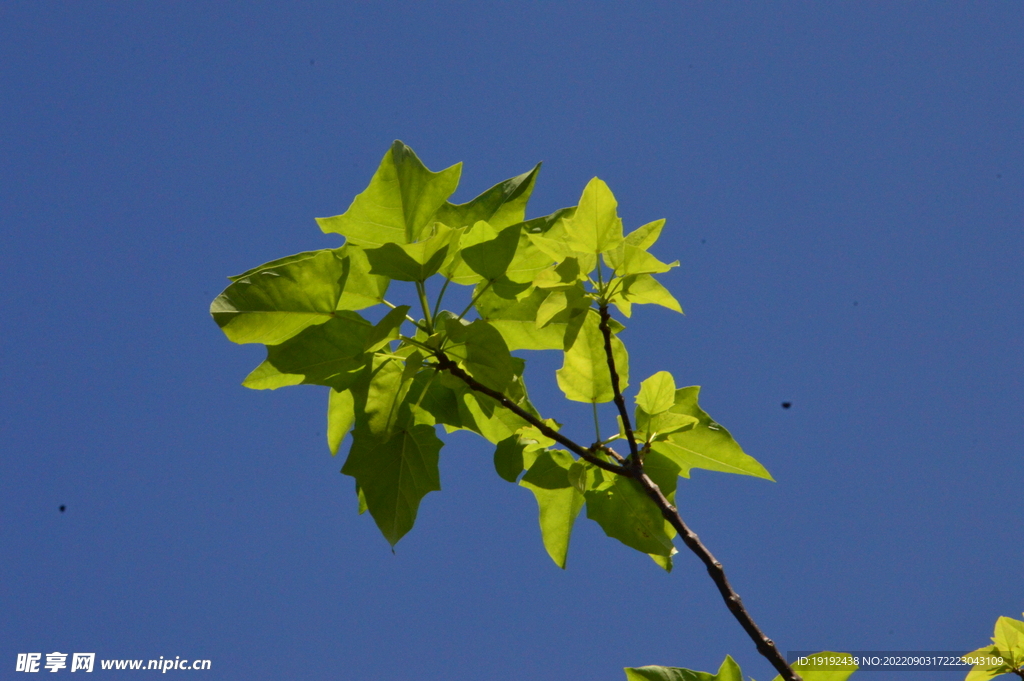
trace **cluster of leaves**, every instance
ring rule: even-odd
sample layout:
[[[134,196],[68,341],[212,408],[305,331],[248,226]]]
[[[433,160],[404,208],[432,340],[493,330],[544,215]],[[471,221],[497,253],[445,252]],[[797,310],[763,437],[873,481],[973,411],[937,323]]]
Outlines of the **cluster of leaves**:
[[[583,507],[606,533],[670,569],[676,530],[629,471],[644,471],[671,503],[678,479],[695,467],[772,479],[766,470],[698,406],[698,387],[677,387],[671,374],[662,370],[641,383],[631,424],[621,398],[629,380],[628,354],[620,336],[626,327],[609,313],[611,307],[628,319],[635,304],[655,304],[681,313],[679,303],[656,278],[679,264],[663,262],[650,253],[665,223],[658,219],[625,235],[614,196],[602,180],[590,180],[577,205],[529,220],[524,215],[540,166],[498,184],[465,204],[448,202],[459,183],[461,164],[433,173],[401,142],[393,143],[370,182],[342,215],[317,219],[322,232],[343,235],[343,246],[282,257],[231,278],[232,284],[212,302],[211,313],[230,341],[265,344],[268,357],[244,380],[244,386],[264,390],[305,383],[329,386],[327,443],[334,454],[350,430],[352,443],[342,473],[354,477],[361,511],[367,510],[392,546],[412,528],[422,497],[440,488],[438,431],[472,430],[492,443],[497,474],[532,491],[538,503],[543,542],[555,563],[564,568],[573,523]],[[594,408],[596,440],[586,448],[560,433],[561,425],[540,415],[530,401],[523,378],[524,360],[510,353],[520,350],[553,350],[564,354],[556,382],[568,400],[593,404],[615,401],[621,406],[617,433],[602,441]],[[472,288],[471,303],[459,313],[442,308],[450,284]],[[393,302],[385,298],[392,281],[411,282],[416,299]],[[374,323],[358,313],[380,305],[389,309]],[[628,441],[630,452],[622,457],[610,443]]]
[[[964,681],[982,681],[1005,674],[1015,674],[1024,680],[1024,621],[1003,616],[998,618],[994,629],[993,644],[974,651],[965,656],[968,660],[980,658],[983,662],[975,664]]]
[[[412,528],[423,496],[440,488],[438,429],[474,431],[494,445],[494,466],[500,477],[530,490],[537,500],[544,546],[555,563],[564,569],[573,525],[582,508],[610,536],[647,555],[670,571],[676,533],[701,557],[737,619],[786,679],[845,681],[857,666],[830,669],[791,667],[753,623],[726,582],[720,565],[681,521],[673,505],[677,480],[697,468],[772,479],[762,465],[744,453],[730,434],[698,406],[699,386],[677,388],[672,374],[661,370],[640,383],[631,418],[622,395],[629,384],[629,356],[620,337],[626,326],[609,313],[612,308],[628,319],[635,304],[654,304],[682,313],[679,303],[656,278],[679,264],[663,262],[649,252],[663,231],[664,219],[648,223],[626,234],[610,189],[596,177],[588,183],[577,205],[529,220],[524,217],[540,166],[498,184],[464,205],[449,202],[460,179],[461,163],[436,173],[427,169],[408,146],[395,141],[368,185],[343,214],[317,220],[323,232],[343,235],[343,246],[290,255],[231,277],[231,285],[213,301],[210,312],[230,341],[265,344],[268,356],[243,382],[257,390],[309,383],[329,387],[327,440],[333,455],[349,431],[352,442],[342,472],[354,478],[360,513],[368,510],[392,547]],[[556,384],[568,400],[594,405],[595,442],[586,447],[567,437],[557,422],[541,417],[528,398],[520,350],[551,350],[563,353]],[[1024,622],[1001,616],[991,645],[967,655],[1000,662],[975,665],[966,681],[981,681],[1010,672],[1024,678]],[[653,666],[626,669],[628,681],[743,681],[739,665],[728,655],[717,673]],[[613,436],[602,440],[596,404],[615,401],[619,416]],[[458,313],[442,308],[450,284],[472,288],[470,303]],[[412,284],[416,298],[396,304],[385,298],[392,280]],[[387,308],[373,323],[358,312],[378,306]],[[619,442],[629,445],[625,457],[613,448]]]

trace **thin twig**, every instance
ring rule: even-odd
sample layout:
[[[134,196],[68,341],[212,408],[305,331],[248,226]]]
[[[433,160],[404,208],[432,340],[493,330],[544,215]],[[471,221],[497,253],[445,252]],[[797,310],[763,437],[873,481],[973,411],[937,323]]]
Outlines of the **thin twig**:
[[[794,672],[776,647],[773,641],[762,632],[745,608],[739,596],[732,588],[727,579],[722,565],[701,542],[696,534],[688,528],[675,507],[671,505],[660,489],[643,470],[643,458],[639,454],[621,390],[613,356],[608,308],[606,303],[599,306],[601,319],[600,328],[602,332],[615,401],[623,421],[623,428],[630,445],[633,476],[660,510],[663,516],[676,529],[686,546],[701,559],[730,611],[753,641],[759,653],[766,658],[786,681],[802,681],[800,676]]]
[[[603,335],[605,350],[614,396],[614,401],[620,414],[634,465],[640,465],[642,461],[639,455],[634,433],[630,421],[628,412],[619,384],[619,379],[615,364],[612,347],[612,336],[609,323],[610,316],[606,302],[599,306],[600,322],[599,327]]]
[[[542,420],[529,413],[506,396],[500,392],[492,389],[476,380],[462,369],[442,351],[435,351],[438,368],[446,371],[461,380],[474,390],[490,397],[536,428],[544,435],[558,442],[588,462],[598,467],[613,473],[632,477],[633,471],[626,467],[608,462],[596,456],[590,451],[555,430]]]
[[[790,667],[771,639],[764,634],[747,611],[740,597],[731,586],[726,576],[722,565],[703,544],[698,537],[685,523],[676,508],[672,506],[649,476],[641,470],[640,474],[635,478],[647,494],[658,506],[666,520],[676,529],[685,545],[702,561],[732,614],[753,641],[759,653],[768,660],[786,681],[802,681],[801,677]]]

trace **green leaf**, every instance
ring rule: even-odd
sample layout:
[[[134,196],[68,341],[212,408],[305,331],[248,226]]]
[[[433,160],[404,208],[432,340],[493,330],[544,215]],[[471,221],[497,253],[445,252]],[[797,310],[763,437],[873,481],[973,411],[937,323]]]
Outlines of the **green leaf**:
[[[567,475],[568,469],[573,463],[573,458],[569,453],[561,450],[547,450],[539,453],[535,461],[519,484],[531,490],[535,496],[539,509],[539,519],[544,545],[550,557],[560,568],[565,569],[569,543],[574,522],[584,504],[584,497],[569,482]]]
[[[641,382],[640,391],[636,398],[637,405],[649,414],[654,415],[667,411],[675,405],[675,384],[674,379],[668,371],[660,371]]]
[[[338,391],[331,389],[329,395],[327,433],[328,444],[332,455],[336,455],[344,437],[355,421],[355,413],[354,396],[350,390]]]
[[[650,274],[629,275],[622,279],[623,283],[621,292],[616,293],[615,298],[619,298],[631,304],[656,304],[680,313],[684,312],[677,300]]]
[[[381,303],[389,287],[390,279],[386,277],[371,273],[371,266],[364,250],[356,246],[347,244],[336,251],[342,258],[345,278],[344,287],[335,309],[357,311]]]
[[[366,397],[362,407],[362,412],[357,411],[357,430],[362,429],[368,433],[381,438],[386,438],[394,429],[399,419],[401,407],[412,384],[415,366],[397,359],[374,355],[366,389]]]
[[[614,252],[621,255],[617,257],[605,257],[609,264],[614,268],[616,276],[622,277],[632,275],[664,273],[679,265],[678,260],[671,263],[663,263],[654,256],[639,248],[625,244]]]
[[[482,276],[485,280],[492,281],[504,275],[512,261],[519,243],[520,226],[518,224],[501,230],[494,239],[463,248],[461,254],[463,260],[473,271]]]
[[[563,365],[556,373],[558,385],[569,400],[592,403],[600,403],[612,401],[614,396],[605,350],[603,335],[599,327],[599,316],[597,312],[590,310],[587,315],[571,347],[565,351]],[[628,385],[628,357],[625,347],[617,337],[612,336],[612,351],[619,380],[619,389],[624,390]]]
[[[674,530],[663,517],[657,506],[644,492],[637,482],[624,476],[615,476],[613,483],[608,489],[587,491],[586,495],[587,517],[597,522],[609,537],[617,539],[628,546],[644,553],[670,557],[675,551],[672,541]]]
[[[440,374],[431,368],[419,372],[415,377],[408,394],[407,400],[414,401],[424,410],[430,413],[436,423],[445,425],[449,431],[464,427],[459,408],[459,398],[455,391],[444,385],[444,374]]]
[[[435,223],[436,231],[423,241],[406,244],[387,243],[378,248],[367,249],[365,253],[371,267],[371,273],[403,281],[418,282],[424,281],[438,271],[446,258],[453,232],[450,228],[440,223]]]
[[[433,426],[419,424],[399,427],[388,439],[358,427],[353,432],[353,444],[342,472],[355,478],[365,498],[367,507],[385,538],[393,546],[413,527],[420,502],[428,492],[441,490],[438,467],[439,452],[443,443],[436,437]]]
[[[527,203],[532,193],[541,165],[539,162],[531,171],[509,179],[494,186],[472,200],[463,204],[453,204],[446,202],[437,210],[434,219],[454,228],[472,225],[481,220],[489,222],[493,227],[500,229],[523,221]]]
[[[239,278],[214,300],[210,309],[213,318],[230,340],[237,343],[260,343],[271,345],[281,343],[313,325],[325,323],[334,316],[345,281],[345,267],[338,253],[328,250],[316,252],[309,257],[291,260],[272,267],[256,268],[253,273]]]
[[[569,238],[569,243],[574,250],[586,253],[599,254],[616,248],[623,242],[622,223],[616,213],[617,203],[611,191],[603,181],[595,177],[586,185],[575,214],[572,218],[565,221],[565,229]]]
[[[553,317],[567,308],[568,304],[566,293],[563,291],[552,291],[545,299],[538,309],[535,323],[538,328],[542,328],[550,322]]]
[[[659,219],[646,224],[638,228],[626,236],[624,240],[625,244],[639,248],[643,250],[648,250],[658,239],[665,223],[665,219]]]
[[[523,453],[524,445],[520,444],[516,436],[511,436],[498,443],[494,455],[494,464],[497,472],[501,478],[511,483],[515,483],[524,468]]]
[[[689,477],[690,469],[695,468],[753,476],[773,480],[767,470],[758,462],[744,452],[726,429],[714,421],[698,406],[699,385],[677,389],[675,396],[675,405],[670,409],[670,413],[683,414],[696,418],[698,423],[691,429],[671,434],[666,440],[653,442],[652,448],[671,459],[680,466],[682,477]]]
[[[798,664],[792,664],[791,668],[799,674],[806,681],[845,681],[860,667],[852,662],[852,658],[849,654],[829,651],[823,651],[807,657],[839,658],[850,659],[851,664],[837,664],[827,668],[809,663],[805,665]],[[772,681],[783,681],[780,674]]]
[[[1024,622],[1007,617],[1001,615],[996,622],[993,641],[999,649],[1012,658],[1014,666],[1019,665],[1018,660],[1024,661]]]
[[[637,406],[635,413],[635,424],[634,429],[637,438],[646,441],[661,441],[667,439],[671,434],[694,427],[700,422],[696,418],[688,415],[663,412],[653,416]]]
[[[965,681],[984,681],[1013,671],[1013,667],[1003,651],[997,645],[990,645],[971,652],[963,656],[967,660],[982,658],[987,661],[981,664],[974,664],[966,676]],[[1003,663],[989,663],[988,660],[997,660],[1002,659]]]
[[[471,430],[481,435],[495,445],[501,441],[516,434],[518,430],[528,424],[524,420],[489,397],[475,392],[462,382],[453,378],[452,386],[457,398],[461,428]],[[530,414],[539,418],[539,414],[530,402],[522,378],[523,363],[521,359],[513,358],[516,362],[516,373],[504,391],[507,398]]]
[[[396,140],[382,160],[367,189],[358,195],[344,215],[316,219],[323,233],[340,233],[351,243],[365,247],[377,247],[387,243],[406,244],[418,241],[433,216],[457,187],[461,170],[461,163],[436,173],[429,171],[416,156],[412,149]]]
[[[734,659],[727,655],[716,674],[691,670],[682,668],[655,666],[647,666],[636,668],[625,668],[627,681],[743,681],[741,669]]]
[[[1007,673],[1013,673],[1017,670],[1024,669],[1024,621],[1016,620],[1012,618],[1001,616],[997,621],[994,628],[993,645],[985,647],[967,654],[964,658],[999,658],[1003,660],[1002,664],[975,664],[967,676],[965,681],[982,681]]]
[[[562,349],[569,324],[582,324],[584,312],[589,305],[589,300],[571,297],[566,309],[554,315],[543,328],[538,328],[536,322],[540,307],[548,295],[547,291],[531,289],[513,300],[506,299],[489,290],[484,292],[477,298],[476,309],[481,318],[491,324],[502,336],[510,350],[527,350]]]
[[[532,219],[524,222],[521,225],[518,247],[512,261],[506,271],[506,276],[513,281],[523,283],[531,283],[539,272],[549,266],[553,261],[548,254],[537,248],[531,240],[534,235],[545,235],[564,239],[565,235],[564,226],[564,220],[575,213],[575,207],[561,209],[550,215]]]
[[[271,261],[250,269],[238,275],[228,276],[228,279],[233,282],[243,279],[265,269],[270,269],[310,258],[322,253],[335,252],[338,249],[318,249],[320,250],[302,252]]]
[[[401,324],[405,322],[410,306],[402,305],[392,309],[375,325],[369,330],[364,340],[364,350],[368,352],[374,352],[382,348],[389,342],[398,338]]]
[[[500,333],[485,321],[477,320],[467,325],[458,320],[451,320],[446,323],[447,333],[454,345],[446,346],[444,351],[455,360],[474,378],[490,388],[502,392],[515,375],[516,365]]]
[[[366,361],[364,354],[365,340],[373,327],[356,313],[343,311],[323,324],[311,327],[280,344],[267,346],[267,359],[249,374],[242,385],[252,389],[274,389],[285,386],[301,384],[327,385],[340,392],[353,385]]]

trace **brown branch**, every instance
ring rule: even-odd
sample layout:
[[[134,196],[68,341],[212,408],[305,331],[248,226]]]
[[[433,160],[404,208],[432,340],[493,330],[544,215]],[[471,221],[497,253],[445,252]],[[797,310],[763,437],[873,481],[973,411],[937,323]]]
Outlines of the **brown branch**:
[[[614,397],[614,401],[618,409],[629,446],[633,464],[638,466],[642,463],[638,451],[637,445],[626,405],[619,386],[619,378],[615,364],[612,347],[612,336],[609,323],[610,317],[606,303],[599,306],[600,321],[599,327],[604,337],[604,344]]]
[[[588,462],[607,471],[635,479],[660,510],[663,516],[676,530],[687,547],[700,558],[725,601],[727,607],[755,644],[757,649],[787,681],[803,681],[791,668],[774,644],[758,627],[729,583],[721,563],[715,558],[683,520],[675,507],[671,505],[660,489],[643,470],[642,460],[636,456],[636,446],[628,420],[623,421],[629,439],[633,456],[629,466],[610,463],[594,455],[594,450],[609,452],[621,459],[611,448],[600,444],[588,450],[553,429],[540,419],[526,411],[503,394],[482,384],[467,373],[442,351],[436,351],[437,367],[460,379],[475,391],[490,397],[539,430],[544,435],[558,442]],[[625,408],[612,358],[607,308],[603,307],[601,328],[605,335],[605,343],[616,401],[625,419]]]
[[[726,576],[722,565],[703,544],[698,537],[685,523],[676,508],[672,506],[649,476],[641,471],[635,479],[643,488],[645,492],[657,505],[665,518],[677,531],[685,544],[704,564],[730,611],[756,645],[758,652],[769,661],[782,677],[788,681],[802,681],[801,677],[790,667],[771,639],[762,632],[745,608],[740,597],[731,586]]]
[[[613,473],[633,477],[633,471],[623,466],[607,462],[599,457],[595,456],[593,452],[583,447],[552,428],[542,420],[529,413],[502,393],[492,389],[476,380],[462,369],[442,351],[437,351],[435,355],[437,362],[437,367],[460,379],[475,391],[487,395],[512,412],[538,429],[541,433],[566,447],[579,456],[593,465]]]
[[[745,608],[741,599],[728,582],[722,565],[703,544],[695,533],[688,528],[675,507],[671,505],[660,489],[643,470],[643,457],[639,453],[620,386],[613,355],[612,336],[609,323],[610,317],[607,304],[599,305],[600,326],[604,339],[605,351],[611,378],[615,403],[618,408],[631,451],[631,466],[634,478],[658,507],[665,519],[676,529],[686,546],[700,558],[725,601],[727,607],[753,641],[759,653],[768,660],[786,681],[803,681],[792,669],[778,650],[773,641],[762,632]]]

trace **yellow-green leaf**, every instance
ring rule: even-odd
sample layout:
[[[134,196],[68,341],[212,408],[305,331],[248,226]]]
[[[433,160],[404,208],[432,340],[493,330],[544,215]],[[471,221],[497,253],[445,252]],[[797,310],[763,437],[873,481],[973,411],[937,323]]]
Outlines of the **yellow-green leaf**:
[[[436,173],[429,171],[410,148],[399,141],[395,141],[382,160],[367,189],[358,194],[345,214],[316,220],[324,233],[338,233],[346,237],[349,243],[371,248],[388,243],[406,244],[418,241],[433,216],[457,187],[461,170],[461,163]]]
[[[606,183],[595,177],[587,184],[573,217],[565,221],[565,229],[569,238],[569,244],[573,250],[596,255],[616,248],[623,242],[622,223],[616,214],[617,203]]]
[[[592,403],[600,403],[612,401],[614,394],[605,351],[604,338],[599,326],[599,314],[590,309],[571,347],[564,352],[563,367],[556,371],[557,382],[560,388],[569,400]],[[617,337],[613,336],[611,343],[621,391],[628,386],[628,357],[625,347]]]
[[[531,490],[536,498],[539,509],[539,519],[544,545],[550,557],[560,568],[565,569],[569,543],[574,522],[584,504],[584,497],[569,482],[567,474],[569,468],[573,463],[573,457],[560,449],[540,452],[536,459],[519,484]]]
[[[675,405],[670,409],[670,413],[687,415],[696,418],[698,423],[692,428],[671,434],[665,440],[655,441],[651,448],[671,459],[681,468],[680,476],[689,477],[689,471],[693,468],[748,475],[773,480],[767,470],[757,461],[745,453],[727,430],[713,420],[698,406],[699,385],[677,389],[675,396]]]

